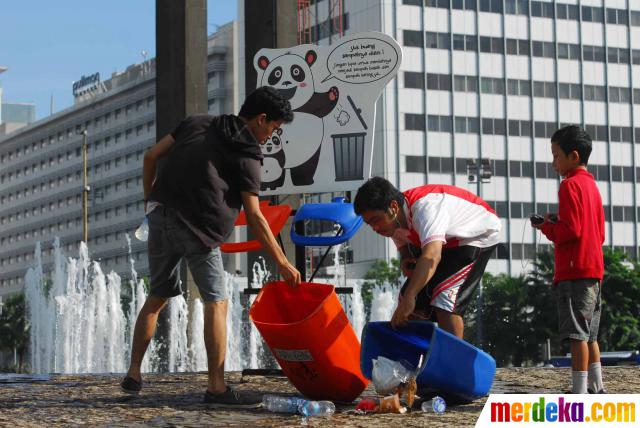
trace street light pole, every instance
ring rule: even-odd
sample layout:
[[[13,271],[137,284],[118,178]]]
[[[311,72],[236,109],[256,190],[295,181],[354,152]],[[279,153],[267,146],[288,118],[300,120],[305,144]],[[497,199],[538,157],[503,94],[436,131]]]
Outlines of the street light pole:
[[[83,236],[83,242],[88,243],[88,194],[90,189],[88,185],[88,174],[87,170],[88,146],[87,141],[88,137],[88,133],[85,128],[81,133],[83,136],[83,143],[82,147],[83,155]]]
[[[492,176],[492,169],[488,159],[478,159],[478,163],[473,160],[467,160],[467,167],[468,183],[471,184],[475,182],[477,185],[477,191],[478,197],[482,198],[482,183],[489,183]],[[483,282],[481,277],[478,285],[477,306],[476,333],[476,339],[477,345],[481,348],[484,340],[483,329]]]

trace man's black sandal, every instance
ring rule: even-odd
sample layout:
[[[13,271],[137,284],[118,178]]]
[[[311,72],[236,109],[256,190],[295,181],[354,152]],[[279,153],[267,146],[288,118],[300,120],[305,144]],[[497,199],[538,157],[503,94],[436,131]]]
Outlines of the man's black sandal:
[[[142,388],[142,381],[137,381],[130,377],[126,377],[121,381],[120,386],[122,391],[128,394],[134,395],[138,395]]]

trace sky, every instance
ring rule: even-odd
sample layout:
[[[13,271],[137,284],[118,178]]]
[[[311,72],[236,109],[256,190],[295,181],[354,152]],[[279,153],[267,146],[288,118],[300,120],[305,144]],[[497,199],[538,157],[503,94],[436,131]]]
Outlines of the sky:
[[[147,58],[155,57],[155,0],[111,0],[100,2],[93,0],[3,0],[0,5],[0,66],[9,67],[0,77],[0,85],[3,89],[3,102],[16,103],[34,103],[36,107],[36,118],[40,119],[50,114],[51,96],[54,101],[54,112],[73,106],[72,83],[80,78],[99,72],[102,80],[107,80],[114,71],[124,71],[128,65],[141,62],[143,58],[142,51],[147,51]],[[237,0],[207,0],[208,34],[215,32],[216,27],[237,18]]]

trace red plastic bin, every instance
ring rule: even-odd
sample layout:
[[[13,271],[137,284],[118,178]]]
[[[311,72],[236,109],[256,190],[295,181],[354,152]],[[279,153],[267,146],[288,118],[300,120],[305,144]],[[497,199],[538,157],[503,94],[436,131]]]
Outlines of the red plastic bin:
[[[290,206],[286,205],[277,205],[271,206],[269,201],[261,201],[259,204],[260,209],[268,224],[274,236],[277,236],[285,225],[289,217],[292,210]],[[261,243],[256,239],[243,242],[225,242],[220,247],[221,251],[227,253],[249,252],[261,249]],[[235,222],[235,226],[247,226],[246,212],[241,210]]]
[[[302,283],[296,287],[292,287],[281,281],[266,283],[250,309],[250,317],[277,360],[286,376],[297,389],[308,398],[350,402],[359,396],[368,384],[368,380],[362,375],[360,367],[360,343],[341,305],[333,285],[313,283]]]

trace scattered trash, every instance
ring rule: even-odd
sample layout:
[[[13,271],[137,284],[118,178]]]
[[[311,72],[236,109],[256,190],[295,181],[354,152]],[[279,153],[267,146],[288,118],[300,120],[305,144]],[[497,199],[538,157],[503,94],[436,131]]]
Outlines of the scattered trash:
[[[369,413],[377,411],[379,403],[379,399],[372,397],[363,397],[358,403],[356,407],[356,411],[360,413]]]
[[[280,413],[297,414],[297,413],[305,417],[316,416],[322,416],[327,417],[333,415],[335,412],[335,406],[333,402],[329,401],[312,401],[297,397],[288,397],[268,394],[263,396],[263,405],[270,411]]]
[[[402,414],[406,412],[408,408],[401,406],[399,396],[397,393],[383,398],[380,401],[378,413],[398,413]]]
[[[148,221],[146,215],[143,221],[140,226],[136,229],[135,233],[135,237],[139,240],[145,243],[148,239],[149,231]]]
[[[442,397],[436,396],[429,400],[422,403],[421,408],[423,412],[432,412],[438,414],[443,414],[446,409],[446,402]]]
[[[412,407],[413,405],[417,388],[416,377],[411,377],[408,381],[399,385],[396,390],[401,399],[403,395],[406,395],[406,402],[409,407]]]
[[[326,417],[332,416],[335,412],[335,406],[333,402],[329,401],[305,401],[299,404],[298,409],[299,414],[305,417],[315,416]]]
[[[298,405],[307,400],[297,397],[289,397],[274,395],[263,395],[263,403],[264,407],[273,412],[294,414],[298,412]]]
[[[375,413],[398,413],[402,414],[407,412],[407,408],[401,405],[399,394],[395,393],[395,394],[380,398],[372,397],[366,397],[361,399],[356,406],[356,413],[360,414]]]
[[[372,379],[377,393],[381,395],[392,394],[401,383],[406,383],[413,376],[414,378],[415,369],[405,362],[403,363],[391,360],[380,355],[377,359],[373,359]]]

